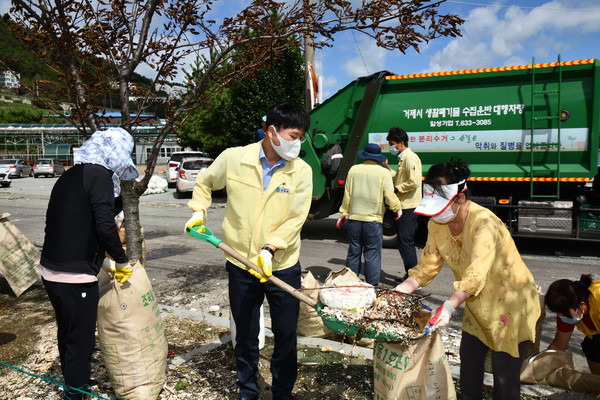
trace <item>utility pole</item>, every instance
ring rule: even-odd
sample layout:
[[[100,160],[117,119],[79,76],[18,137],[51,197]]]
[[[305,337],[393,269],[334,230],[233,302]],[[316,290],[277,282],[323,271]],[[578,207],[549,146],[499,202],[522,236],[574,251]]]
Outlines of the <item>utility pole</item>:
[[[313,45],[314,41],[310,32],[306,32],[304,36],[305,65],[305,104],[307,111],[311,111],[313,107],[312,85],[311,80],[311,73],[310,71],[311,65],[314,69],[314,47]],[[309,18],[310,13],[311,5],[314,0],[304,0],[304,4],[306,12],[306,18]],[[312,22],[310,19],[308,19],[304,22],[308,24]]]

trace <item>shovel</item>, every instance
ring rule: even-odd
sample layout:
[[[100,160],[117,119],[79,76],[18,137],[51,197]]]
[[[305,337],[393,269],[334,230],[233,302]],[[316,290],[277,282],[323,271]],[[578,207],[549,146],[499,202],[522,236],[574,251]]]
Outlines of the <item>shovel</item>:
[[[257,272],[284,291],[315,309],[327,327],[334,332],[341,335],[354,336],[390,341],[404,341],[405,339],[399,335],[391,333],[377,331],[373,328],[341,321],[334,317],[327,315],[322,312],[323,304],[319,303],[298,291],[290,285],[273,275],[269,277],[264,276],[261,268],[240,254],[214,235],[208,228],[203,225],[196,225],[192,229],[186,228],[185,233],[191,236],[209,243],[220,249],[227,254],[239,261],[247,267]],[[422,338],[429,334],[431,327],[427,326],[423,335],[409,340],[417,340]]]
[[[259,273],[279,288],[293,296],[299,300],[307,304],[311,307],[316,309],[318,305],[316,301],[297,291],[291,286],[275,276],[265,277],[261,268],[247,259],[214,235],[208,228],[203,225],[199,225],[191,229],[186,228],[186,234],[210,243],[224,252],[242,263],[247,267]]]

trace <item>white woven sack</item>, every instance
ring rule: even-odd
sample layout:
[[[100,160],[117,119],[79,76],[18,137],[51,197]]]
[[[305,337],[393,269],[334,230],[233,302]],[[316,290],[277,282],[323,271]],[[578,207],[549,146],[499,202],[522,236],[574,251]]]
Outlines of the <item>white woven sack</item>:
[[[372,305],[376,298],[374,287],[368,283],[362,282],[356,282],[352,283],[348,282],[343,282],[338,287],[334,278],[331,286],[325,286],[321,288],[320,297],[321,300],[327,307],[345,310],[356,310],[363,309]]]
[[[39,268],[40,256],[40,252],[18,228],[13,223],[8,220],[10,213],[2,213],[0,216],[0,272],[4,277],[17,297],[19,296],[38,280],[40,276]]]

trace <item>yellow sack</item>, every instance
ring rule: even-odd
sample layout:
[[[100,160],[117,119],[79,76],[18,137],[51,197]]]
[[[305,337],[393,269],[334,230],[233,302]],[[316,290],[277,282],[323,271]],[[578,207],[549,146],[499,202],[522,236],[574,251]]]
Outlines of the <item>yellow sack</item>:
[[[373,350],[374,378],[374,400],[456,400],[456,394],[448,361],[439,332],[435,331],[420,340],[410,341],[403,344],[376,340]]]
[[[164,326],[156,298],[144,267],[138,262],[133,267],[133,271],[129,280],[122,284],[109,277],[107,273],[101,272],[99,278],[100,296],[97,321],[98,335],[103,360],[114,390],[118,397],[136,400],[148,400],[157,398],[162,388],[166,378],[167,345]]]
[[[306,337],[314,337],[321,338],[330,337],[334,335],[325,325],[322,319],[318,314],[314,307],[310,306],[304,302],[300,302],[300,310],[297,325],[297,333]],[[301,289],[308,289],[301,292],[308,297],[318,302],[320,284],[314,277],[310,271],[307,271],[302,273]]]
[[[8,220],[9,213],[0,214],[0,272],[6,279],[11,288],[17,297],[20,295],[39,279],[40,275],[40,252],[18,228],[13,223]]]
[[[324,287],[336,286],[351,285],[352,283],[361,282],[360,278],[350,269],[347,266],[337,271],[331,271],[328,275],[323,285]]]
[[[569,351],[553,350],[545,350],[530,356],[524,363],[520,378],[522,382],[531,383],[543,384],[562,388],[576,392],[585,393],[592,392],[600,390],[600,375],[581,372],[575,369],[572,355]]]

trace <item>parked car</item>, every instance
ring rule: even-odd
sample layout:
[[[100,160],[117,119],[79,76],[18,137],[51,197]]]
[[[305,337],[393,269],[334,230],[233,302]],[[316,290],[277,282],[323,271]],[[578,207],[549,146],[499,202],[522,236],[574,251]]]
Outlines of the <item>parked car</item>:
[[[208,167],[215,160],[205,157],[198,157],[196,158],[188,158],[182,159],[176,170],[177,175],[174,196],[176,198],[182,198],[185,194],[193,191],[196,181],[197,174]]]
[[[208,158],[207,153],[199,151],[184,151],[180,152],[173,152],[167,164],[166,177],[168,183],[168,187],[175,187],[177,178],[177,174],[176,169],[180,164],[181,160],[185,158],[196,158],[201,157]]]
[[[64,173],[65,169],[63,165],[60,161],[56,159],[47,158],[43,158],[37,160],[33,166],[33,175],[35,179],[42,175],[51,177],[55,177]]]
[[[32,176],[33,170],[31,166],[25,160],[17,158],[11,159],[4,159],[0,160],[0,168],[9,168],[11,177],[17,177],[22,178],[25,176]]]
[[[0,165],[0,186],[5,187],[9,187],[11,183],[12,182],[11,177],[10,169],[2,165]]]

